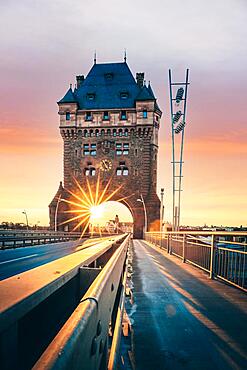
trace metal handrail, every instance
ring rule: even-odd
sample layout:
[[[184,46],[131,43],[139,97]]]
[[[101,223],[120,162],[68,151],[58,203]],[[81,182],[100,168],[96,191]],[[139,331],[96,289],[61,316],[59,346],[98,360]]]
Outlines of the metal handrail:
[[[111,315],[109,308],[113,309],[114,298],[117,292],[119,281],[126,256],[129,235],[125,234],[109,238],[77,252],[7,279],[0,282],[0,339],[1,369],[18,368],[30,368],[38,359],[41,353],[25,366],[21,363],[18,363],[21,349],[26,351],[27,361],[31,361],[29,357],[32,351],[26,343],[36,342],[35,349],[46,348],[52,338],[48,337],[40,338],[38,334],[44,318],[47,326],[54,324],[52,331],[60,330],[59,326],[68,319],[78,305],[89,309],[86,314],[85,321],[89,313],[102,314],[100,319],[103,323],[105,305],[107,304],[107,315]],[[90,320],[90,325],[98,327],[97,332],[101,330],[101,324],[95,321],[95,315]],[[110,270],[114,268],[114,272],[108,280]],[[108,292],[113,292],[109,301]],[[25,358],[25,354],[21,353],[21,358]],[[105,326],[104,332],[109,333]],[[74,339],[77,333],[72,333]],[[110,268],[105,269],[106,265]],[[74,368],[70,366],[66,368]],[[91,348],[91,341],[89,347]]]
[[[211,279],[216,277],[223,281],[241,289],[247,292],[247,232],[209,231],[186,231],[177,232],[173,231],[165,232],[145,232],[145,240],[163,249],[166,249],[169,254],[172,254],[180,258],[185,262],[192,264],[209,273]],[[203,243],[202,239],[204,235],[211,237]],[[219,237],[225,237],[225,240],[220,239]],[[238,240],[227,240],[229,238]],[[240,238],[244,240],[239,241]]]

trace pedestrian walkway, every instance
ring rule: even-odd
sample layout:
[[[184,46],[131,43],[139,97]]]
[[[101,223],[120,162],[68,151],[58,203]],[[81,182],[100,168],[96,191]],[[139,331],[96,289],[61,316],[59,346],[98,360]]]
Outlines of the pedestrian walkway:
[[[136,370],[175,370],[179,369],[214,370],[247,369],[247,297],[245,293],[235,288],[218,281],[212,280],[202,271],[188,264],[183,264],[181,260],[159,249],[139,240],[133,240],[133,247],[134,251],[132,280],[133,284],[133,305],[127,305],[127,310],[133,326],[133,348],[136,366]]]

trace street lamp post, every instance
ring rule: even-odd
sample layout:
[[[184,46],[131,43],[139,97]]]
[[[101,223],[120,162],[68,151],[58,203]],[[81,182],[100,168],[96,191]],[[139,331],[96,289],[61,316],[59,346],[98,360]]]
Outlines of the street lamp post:
[[[57,230],[57,222],[58,208],[61,198],[61,193],[58,198],[58,199],[55,211],[54,227],[54,229],[55,233]]]
[[[26,210],[25,210],[21,213],[25,215],[26,219],[26,223],[27,231],[29,227],[27,214]]]
[[[144,234],[146,233],[147,229],[147,214],[146,207],[143,196],[142,197],[142,193],[140,196],[140,200],[138,197],[137,201],[142,203],[143,204],[144,214]]]
[[[164,210],[164,188],[161,188],[161,200],[160,215],[160,232],[164,231],[163,230],[163,226]]]

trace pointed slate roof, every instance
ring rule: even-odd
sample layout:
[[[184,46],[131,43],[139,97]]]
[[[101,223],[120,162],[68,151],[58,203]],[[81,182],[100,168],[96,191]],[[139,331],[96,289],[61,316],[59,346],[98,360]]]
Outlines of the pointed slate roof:
[[[104,109],[106,110],[116,108],[124,109],[127,108],[135,108],[135,100],[155,100],[153,93],[146,87],[139,87],[126,62],[119,63],[110,63],[94,64],[87,76],[79,88],[75,89],[74,92],[70,88],[64,97],[58,103],[78,102],[79,109],[91,110],[96,109]]]
[[[54,197],[49,205],[49,207],[52,206],[56,206],[58,201],[58,198],[63,194],[64,190],[63,186],[62,185],[62,181],[60,181],[59,187]]]
[[[154,100],[155,100],[155,98],[148,88],[144,85],[141,89],[137,97],[136,98],[137,101]]]
[[[155,97],[151,86],[150,81],[148,87],[149,92],[154,99],[155,99]]]
[[[67,91],[65,95],[58,103],[58,104],[61,103],[77,103],[77,101],[71,87],[70,87],[68,91]]]

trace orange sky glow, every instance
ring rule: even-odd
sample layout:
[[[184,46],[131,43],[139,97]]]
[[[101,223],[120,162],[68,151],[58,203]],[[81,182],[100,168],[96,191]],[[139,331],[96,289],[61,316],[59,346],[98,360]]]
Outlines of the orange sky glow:
[[[145,79],[150,80],[163,113],[160,131],[160,138],[158,182],[158,195],[161,187],[165,187],[165,220],[171,221],[172,209],[172,187],[171,142],[167,69],[172,68],[174,79],[179,80],[183,78],[186,67],[190,68],[190,80],[187,123],[185,133],[184,170],[181,217],[181,223],[187,225],[247,225],[247,178],[246,174],[247,154],[247,121],[245,112],[247,89],[247,54],[245,17],[247,6],[245,2],[230,0],[213,2],[216,9],[213,13],[209,2],[189,0],[179,10],[169,0],[157,1],[155,7],[149,5],[138,7],[146,1],[133,3],[128,0],[122,6],[121,16],[128,14],[128,22],[116,23],[116,16],[120,10],[112,0],[106,0],[109,10],[103,23],[101,15],[101,3],[97,0],[93,4],[87,1],[82,5],[78,0],[74,9],[68,9],[68,1],[62,0],[58,12],[55,3],[45,0],[42,6],[27,0],[20,2],[16,0],[0,6],[3,19],[1,26],[4,30],[10,20],[17,26],[1,37],[2,53],[0,64],[1,85],[0,90],[0,136],[1,140],[0,155],[0,221],[26,222],[21,211],[26,210],[31,224],[48,225],[48,207],[63,177],[62,154],[62,140],[59,134],[59,120],[56,103],[64,94],[70,82],[74,83],[75,74],[87,74],[92,64],[93,50],[97,50],[98,62],[122,61],[123,51],[127,47],[127,61],[133,73],[145,71]],[[132,220],[129,210],[111,205],[100,220],[101,224],[119,213],[122,221]],[[173,27],[171,19],[176,13],[178,29],[185,14],[190,20],[181,33]],[[79,15],[85,13],[86,6],[86,13],[91,13],[90,22]],[[151,26],[154,18],[159,25],[158,30]]]

